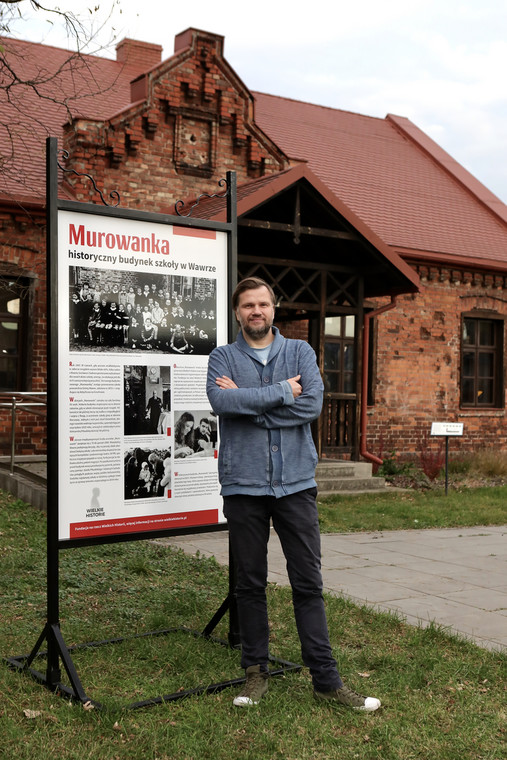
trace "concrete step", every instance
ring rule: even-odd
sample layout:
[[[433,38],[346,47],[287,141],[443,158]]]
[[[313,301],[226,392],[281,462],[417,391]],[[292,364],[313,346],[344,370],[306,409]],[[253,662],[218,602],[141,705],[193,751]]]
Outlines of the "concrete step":
[[[46,479],[38,474],[32,473],[27,469],[26,471],[17,465],[11,475],[10,468],[0,462],[0,488],[26,503],[30,504],[39,510],[46,511],[47,507],[47,486]]]
[[[328,460],[317,463],[316,476],[320,497],[332,495],[336,493],[378,492],[386,488],[385,478],[372,477],[372,464],[367,462],[355,462],[335,460]]]
[[[341,462],[332,463],[324,462],[326,463],[319,462],[316,468],[316,478],[326,478],[333,477],[340,478],[357,477],[358,472],[354,466],[355,463],[349,462],[339,463]],[[369,476],[365,474],[366,477]]]
[[[380,478],[363,479],[355,478],[351,478],[338,481],[318,481],[319,497],[323,497],[345,492],[356,493],[382,492],[386,490],[386,485],[384,480]]]
[[[372,464],[368,462],[358,462],[346,460],[339,460],[323,459],[318,462],[316,469],[317,472],[328,472],[343,471],[343,472],[352,470],[355,476],[364,477],[372,477]]]

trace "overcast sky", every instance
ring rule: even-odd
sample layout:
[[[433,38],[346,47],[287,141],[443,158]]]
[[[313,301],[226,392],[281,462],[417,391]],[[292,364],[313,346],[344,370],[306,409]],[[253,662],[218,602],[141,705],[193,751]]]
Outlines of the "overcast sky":
[[[228,0],[192,0],[188,3],[165,0],[103,0],[97,14],[86,11],[100,3],[80,0],[60,0],[59,7],[81,11],[86,22],[106,17],[106,10],[115,7],[99,41],[106,45],[113,27],[117,42],[125,36],[161,44],[164,58],[172,55],[175,35],[191,26],[225,36],[224,56],[249,89],[383,118],[388,112],[410,118],[500,198],[507,203],[507,0],[290,0],[256,0],[255,4]],[[67,39],[57,23],[51,28],[41,11],[31,20],[29,0],[20,3],[24,19],[13,28],[17,36],[67,48]]]

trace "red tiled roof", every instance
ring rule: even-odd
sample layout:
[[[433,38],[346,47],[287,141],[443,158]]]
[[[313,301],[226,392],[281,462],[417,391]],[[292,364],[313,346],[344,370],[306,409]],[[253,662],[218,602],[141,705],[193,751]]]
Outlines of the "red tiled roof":
[[[1,125],[8,122],[17,161],[11,166],[9,161],[2,174],[1,196],[12,197],[26,201],[43,202],[45,195],[45,140],[47,136],[61,137],[63,126],[70,116],[62,102],[65,96],[71,115],[104,120],[130,103],[130,81],[140,73],[139,67],[125,64],[112,60],[84,54],[71,60],[71,53],[67,50],[4,37],[1,41],[6,51],[5,55],[11,66],[19,72],[23,80],[47,78],[47,82],[38,87],[42,99],[28,86],[13,87],[8,102],[4,89],[0,90]],[[0,137],[3,155],[9,154],[10,140],[5,132]]]
[[[398,250],[434,252],[453,257],[481,260],[497,260],[507,265],[507,207],[408,120],[389,116],[384,120],[259,93],[253,93],[256,101],[255,117],[258,124],[292,160],[305,160],[318,177],[353,211],[386,242]]]
[[[305,161],[316,176],[358,217],[382,240],[407,257],[423,255],[456,263],[474,262],[485,266],[493,262],[502,268],[507,267],[507,207],[407,119],[391,116],[380,119],[255,92],[255,122],[294,163]],[[24,79],[35,73],[57,71],[56,78],[49,78],[46,90],[49,99],[42,101],[26,87],[12,90],[13,102],[5,102],[5,92],[0,90],[1,125],[8,121],[14,138],[17,163],[4,164],[0,197],[43,204],[45,193],[45,139],[48,134],[61,138],[63,125],[68,117],[65,107],[49,98],[56,91],[66,94],[71,115],[100,120],[110,118],[131,105],[130,81],[142,73],[139,67],[100,57],[83,55],[73,66],[67,64],[69,51],[33,43],[3,38],[3,42],[12,65],[21,60]],[[5,156],[6,135],[0,129],[0,142]]]

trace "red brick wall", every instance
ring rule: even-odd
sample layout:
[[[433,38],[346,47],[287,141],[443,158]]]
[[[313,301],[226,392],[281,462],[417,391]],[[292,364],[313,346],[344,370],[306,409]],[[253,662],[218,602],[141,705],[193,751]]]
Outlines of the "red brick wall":
[[[461,272],[421,267],[420,273],[424,287],[421,294],[398,297],[397,308],[380,316],[377,321],[377,362],[374,393],[375,403],[368,411],[368,451],[385,455],[393,450],[402,456],[414,455],[434,421],[463,422],[464,436],[451,442],[452,451],[475,450],[479,447],[507,449],[507,416],[504,410],[460,410],[460,338],[462,313],[475,310],[507,317],[506,284],[504,278],[471,272]],[[504,339],[504,356],[506,356],[507,343]]]

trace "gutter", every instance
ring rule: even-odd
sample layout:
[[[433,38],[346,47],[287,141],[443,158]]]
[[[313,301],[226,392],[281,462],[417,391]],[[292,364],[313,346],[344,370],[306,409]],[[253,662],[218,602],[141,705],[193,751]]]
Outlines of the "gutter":
[[[362,357],[361,403],[360,406],[360,455],[366,460],[382,466],[383,460],[378,457],[367,450],[366,430],[367,426],[367,394],[368,372],[368,357],[370,326],[370,320],[375,317],[396,307],[396,296],[391,296],[391,302],[383,306],[364,315]]]

